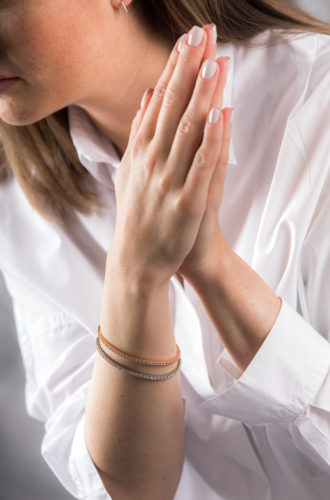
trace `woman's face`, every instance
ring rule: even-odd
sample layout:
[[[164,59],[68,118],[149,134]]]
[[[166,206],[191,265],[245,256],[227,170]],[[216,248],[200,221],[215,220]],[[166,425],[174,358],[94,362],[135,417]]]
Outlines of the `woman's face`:
[[[0,94],[0,118],[11,125],[26,125],[37,121],[70,104],[92,105],[105,99],[103,92],[111,90],[113,96],[118,91],[117,98],[124,94],[123,81],[127,80],[127,68],[120,64],[126,55],[134,57],[132,51],[128,50],[122,37],[125,31],[134,30],[133,22],[121,7],[120,0],[0,0],[0,75],[8,75],[22,78],[4,93]],[[136,35],[137,46],[141,38]]]
[[[97,127],[123,151],[127,145],[132,121],[139,107],[141,98],[147,88],[154,88],[167,62],[171,48],[151,35],[139,22],[130,8],[132,0],[124,1],[130,7],[127,15],[119,0],[0,0],[0,75],[22,78],[0,96],[0,119],[11,125],[28,125],[37,122],[63,108],[74,104],[84,109]]]

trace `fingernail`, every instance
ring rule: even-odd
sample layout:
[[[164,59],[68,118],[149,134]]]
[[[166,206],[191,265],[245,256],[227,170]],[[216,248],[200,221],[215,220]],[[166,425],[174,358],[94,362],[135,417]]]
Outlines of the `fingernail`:
[[[190,30],[188,40],[188,44],[191,46],[196,46],[200,45],[201,41],[202,41],[203,37],[204,30],[201,28],[197,26],[192,26],[194,27]]]
[[[212,78],[216,72],[217,64],[216,62],[210,59],[207,59],[203,64],[202,74],[202,78],[207,79]]]
[[[220,110],[216,108],[212,108],[209,114],[209,123],[216,123],[218,121],[220,114]]]
[[[217,28],[215,24],[212,25],[211,34],[212,38],[211,39],[212,43],[215,44],[217,43]]]
[[[147,98],[148,90],[150,89],[147,89],[143,95],[142,99],[141,100],[140,109],[142,109],[145,102],[146,96]]]
[[[187,33],[185,33],[181,39],[179,43],[177,49],[179,53],[181,50],[182,45],[185,40],[187,36]]]
[[[232,121],[232,114],[235,108],[228,108],[230,109],[230,113],[229,118],[230,124]]]

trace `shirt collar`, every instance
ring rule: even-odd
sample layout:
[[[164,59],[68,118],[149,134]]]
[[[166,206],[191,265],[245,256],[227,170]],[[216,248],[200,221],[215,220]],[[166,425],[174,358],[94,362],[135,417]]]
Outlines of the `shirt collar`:
[[[120,163],[120,159],[116,150],[113,144],[94,124],[89,117],[88,113],[83,109],[74,105],[69,105],[68,110],[69,128],[71,137],[79,158],[83,165],[88,168],[88,162],[97,163],[108,163],[117,168]]]
[[[121,161],[117,152],[113,144],[93,123],[84,109],[74,105],[70,105],[68,109],[69,129],[71,137],[81,163],[89,170],[92,175],[96,176],[95,164],[106,163],[117,169]],[[233,107],[232,103],[234,64],[234,48],[232,42],[224,44],[218,44],[216,51],[216,58],[223,56],[228,56],[232,59],[229,64],[226,84],[224,90],[222,108]],[[228,164],[237,165],[237,161],[233,143],[233,135],[232,133]]]

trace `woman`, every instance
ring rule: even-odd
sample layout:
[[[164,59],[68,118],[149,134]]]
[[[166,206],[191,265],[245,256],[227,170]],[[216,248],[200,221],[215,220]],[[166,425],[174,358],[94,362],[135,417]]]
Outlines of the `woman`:
[[[28,414],[46,423],[41,453],[61,483],[76,499],[204,499],[305,500],[327,498],[330,481],[330,346],[328,217],[329,213],[329,85],[330,27],[282,0],[202,2],[162,0],[58,2],[20,0],[0,6],[1,75],[20,79],[1,83],[0,105],[2,154],[0,266],[13,299],[16,325],[26,371],[26,401]]]

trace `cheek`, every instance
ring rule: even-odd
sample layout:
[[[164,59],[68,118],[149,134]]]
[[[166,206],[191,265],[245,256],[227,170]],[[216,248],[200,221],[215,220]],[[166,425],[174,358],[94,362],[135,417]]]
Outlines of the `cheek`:
[[[22,17],[20,22],[16,22],[15,37],[15,45],[17,49],[18,62],[27,80],[51,83],[59,80],[75,79],[82,75],[82,71],[95,61],[94,55],[98,50],[98,44],[85,19],[79,19],[74,13],[66,12],[67,16],[63,16],[63,11],[54,10],[46,15],[41,12],[31,12],[28,16]]]

